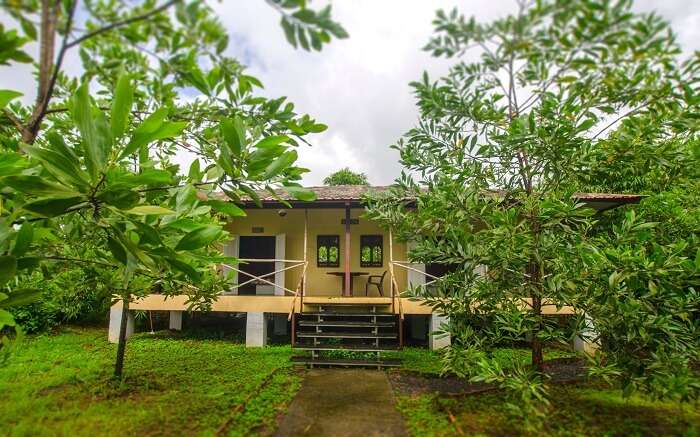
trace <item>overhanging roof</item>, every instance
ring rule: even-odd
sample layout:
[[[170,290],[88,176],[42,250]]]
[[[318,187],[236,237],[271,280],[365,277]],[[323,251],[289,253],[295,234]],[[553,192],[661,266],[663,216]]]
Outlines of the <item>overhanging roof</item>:
[[[294,208],[343,208],[348,205],[354,208],[363,207],[363,197],[370,193],[380,194],[389,191],[393,186],[341,185],[339,186],[329,186],[305,187],[316,194],[316,200],[311,202],[299,201],[282,189],[274,190],[279,198],[287,202]],[[573,198],[584,203],[590,207],[600,211],[611,209],[626,204],[640,203],[638,202],[646,196],[634,194],[604,193],[574,193]],[[267,191],[258,192],[263,208],[283,208],[284,204]],[[251,199],[243,199],[243,206],[251,208],[257,207]],[[227,199],[222,192],[222,197]]]

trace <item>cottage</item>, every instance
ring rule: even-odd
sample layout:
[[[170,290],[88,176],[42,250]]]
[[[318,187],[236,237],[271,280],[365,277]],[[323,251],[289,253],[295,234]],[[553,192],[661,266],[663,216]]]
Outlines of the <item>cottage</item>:
[[[449,345],[450,338],[429,335],[445,321],[443,316],[432,312],[430,307],[401,295],[411,286],[423,285],[439,277],[444,268],[408,262],[406,243],[394,240],[392,234],[364,217],[363,197],[369,192],[385,192],[389,187],[350,186],[312,187],[317,199],[312,202],[297,201],[280,191],[279,195],[291,208],[268,193],[261,193],[262,208],[249,201],[243,203],[247,216],[233,220],[226,227],[233,237],[223,250],[228,255],[240,259],[240,265],[222,267],[234,274],[234,285],[213,304],[212,311],[246,313],[246,346],[265,346],[270,328],[279,333],[287,333],[295,346],[312,351],[312,357],[319,358],[317,352],[332,349],[341,342],[344,350],[379,351],[403,346],[408,341],[425,341],[432,350]],[[182,312],[187,309],[184,296],[168,299],[156,293],[130,304],[130,310],[170,311],[170,329],[182,329]],[[576,194],[577,199],[600,211],[639,201],[642,196],[610,194]],[[110,313],[109,339],[114,342],[118,338],[121,304],[116,303]],[[571,308],[551,309],[552,314],[571,314]],[[129,317],[128,332],[133,332],[133,319]]]

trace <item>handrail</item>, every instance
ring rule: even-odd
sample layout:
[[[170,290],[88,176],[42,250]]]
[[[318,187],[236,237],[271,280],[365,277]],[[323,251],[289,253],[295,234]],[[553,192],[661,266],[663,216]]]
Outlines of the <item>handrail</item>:
[[[434,283],[441,278],[437,276],[427,273],[424,271],[410,266],[410,264],[422,264],[417,262],[391,260],[389,265],[392,284],[398,291],[398,286],[396,282],[394,270],[394,265],[404,268],[404,269],[416,272],[431,278],[432,280],[421,285],[424,287]],[[398,301],[399,305],[399,314],[401,319],[404,319],[402,304],[402,300],[399,294]]]
[[[291,294],[295,294],[298,292],[290,289],[289,289],[282,285],[279,285],[264,278],[272,276],[303,265],[305,266],[308,264],[306,261],[296,260],[270,259],[241,259],[238,261],[251,262],[275,262],[294,263],[294,265],[289,266],[258,276],[252,274],[241,270],[236,267],[226,264],[222,264],[222,266],[230,269],[238,273],[252,278],[241,283],[232,285],[231,289],[236,289],[253,282],[257,280],[269,285],[276,287],[278,287]]]
[[[291,321],[293,315],[295,311],[295,306],[296,300],[299,295],[299,291],[302,290],[303,291],[302,285],[304,281],[308,265],[308,261],[304,263],[304,267],[301,275],[298,282],[296,289],[294,293],[294,297],[292,300],[290,311],[288,317],[288,321]],[[302,294],[303,299],[303,293]]]
[[[428,273],[422,270],[417,269],[406,264],[423,264],[421,263],[406,261],[393,261],[393,263],[403,268],[422,274],[431,278],[432,280],[421,285],[424,286],[429,285],[442,278]]]

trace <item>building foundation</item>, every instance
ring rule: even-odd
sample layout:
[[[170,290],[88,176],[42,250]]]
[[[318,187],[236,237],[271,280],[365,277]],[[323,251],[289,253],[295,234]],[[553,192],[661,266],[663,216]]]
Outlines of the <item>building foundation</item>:
[[[435,313],[430,316],[429,335],[429,346],[431,350],[436,350],[451,346],[451,338],[449,334],[436,334],[436,331],[440,330],[444,330],[449,323],[449,317]]]
[[[246,347],[264,347],[267,342],[267,319],[264,312],[248,312],[246,315]]]
[[[119,343],[119,338],[121,323],[123,308],[119,307],[112,307],[110,310],[108,337],[108,341],[111,343]],[[127,339],[133,335],[134,331],[134,317],[132,312],[127,310],[127,316],[126,337]]]

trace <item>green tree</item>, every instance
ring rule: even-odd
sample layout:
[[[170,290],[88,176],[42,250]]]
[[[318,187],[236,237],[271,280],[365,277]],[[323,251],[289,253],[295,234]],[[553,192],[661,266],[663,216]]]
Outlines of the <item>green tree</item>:
[[[17,277],[49,261],[97,264],[114,271],[114,295],[127,309],[130,301],[155,289],[166,295],[188,294],[190,306],[206,308],[225,286],[225,279],[217,276],[211,265],[236,261],[222,256],[216,246],[227,239],[221,220],[245,215],[235,204],[244,194],[258,200],[255,190],[282,187],[300,200],[312,200],[314,195],[301,189],[298,181],[306,170],[296,166],[298,142],[306,135],[327,128],[307,115],[299,116],[284,98],[268,99],[253,94],[263,84],[248,74],[237,60],[224,55],[229,38],[206,2],[177,0],[163,2],[147,1],[128,9],[110,1],[48,0],[2,4],[4,9],[20,24],[21,31],[0,29],[3,42],[0,58],[4,64],[32,61],[21,49],[28,41],[38,41],[40,53],[36,63],[37,101],[27,107],[16,100],[21,94],[13,90],[0,90],[0,192],[2,204],[0,227],[0,328],[16,324],[5,308],[26,303],[39,296],[38,291],[17,289]],[[347,37],[342,27],[331,20],[329,6],[318,11],[306,7],[306,1],[269,1],[282,14],[281,23],[290,44],[317,50],[333,36]],[[67,76],[62,67],[70,51],[77,51],[84,71],[79,79]],[[184,150],[197,156],[189,169],[183,172],[171,162],[173,155]],[[121,377],[125,344],[125,324],[123,320],[114,376]],[[95,244],[87,257],[80,253],[86,238]],[[221,200],[220,193],[226,194],[233,202]],[[183,98],[185,90],[196,98]]]
[[[323,181],[324,185],[330,186],[349,185],[369,185],[369,183],[366,174],[354,172],[346,167],[335,172],[326,177]]]
[[[667,24],[656,15],[631,12],[631,1],[518,1],[518,13],[484,24],[458,13],[438,11],[434,22],[436,34],[425,48],[434,55],[458,59],[447,75],[434,83],[425,73],[421,81],[413,83],[421,116],[420,123],[395,145],[408,172],[402,175],[394,195],[371,203],[370,215],[396,230],[403,238],[418,242],[410,257],[418,262],[454,264],[457,270],[438,281],[433,288],[416,290],[438,311],[451,316],[447,329],[456,340],[445,356],[447,369],[512,389],[535,416],[546,403],[542,344],[571,342],[572,333],[586,331],[586,310],[604,318],[618,312],[601,311],[620,289],[610,287],[595,307],[585,293],[601,284],[599,278],[609,274],[613,253],[596,256],[596,217],[572,196],[583,187],[589,187],[607,148],[628,142],[628,153],[634,153],[641,140],[649,141],[643,149],[651,165],[636,171],[664,173],[656,164],[664,159],[664,146],[671,142],[686,150],[696,135],[698,63],[693,59],[680,63],[680,50]],[[488,357],[495,346],[526,340],[531,344],[532,368],[501,369]],[[683,341],[664,343],[660,330],[653,331],[657,341],[668,346],[667,354],[679,357],[686,339],[697,332],[697,325],[670,323],[682,330]],[[572,305],[576,312],[573,329],[563,329],[544,311]],[[692,270],[676,278],[675,295],[689,286],[698,273]],[[628,218],[626,231],[640,232],[650,225]],[[402,199],[415,195],[418,209],[406,209]],[[595,266],[596,278],[582,269],[583,265]],[[688,297],[683,304],[684,311],[695,301],[697,297]],[[680,258],[670,260],[670,265],[687,264]],[[632,127],[643,125],[636,137]],[[630,367],[616,369],[629,375]],[[623,319],[617,327],[626,328]]]

